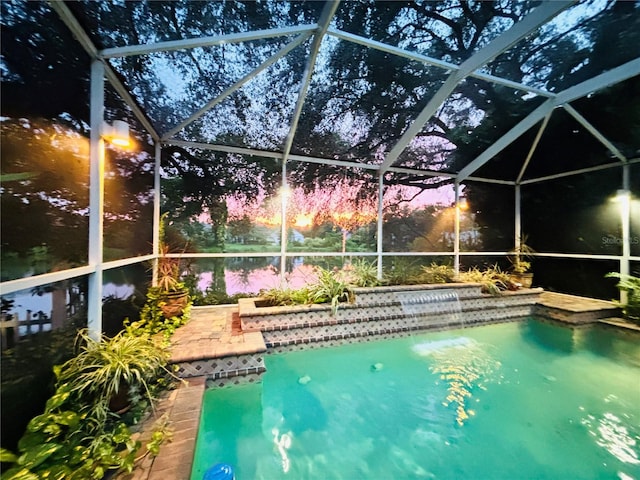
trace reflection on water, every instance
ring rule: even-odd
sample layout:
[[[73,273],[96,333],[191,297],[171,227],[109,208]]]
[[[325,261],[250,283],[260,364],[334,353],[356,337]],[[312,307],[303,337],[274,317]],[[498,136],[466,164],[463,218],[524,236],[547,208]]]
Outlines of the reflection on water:
[[[609,412],[605,412],[600,418],[590,414],[580,422],[588,429],[590,435],[595,439],[597,445],[605,449],[622,462],[635,465],[640,464],[640,460],[636,451],[636,439],[640,439],[636,434],[635,438],[630,434],[623,422],[619,417]]]
[[[544,321],[529,321],[521,323],[521,331],[524,338],[532,342],[549,351],[557,353],[572,353],[582,343],[584,335],[589,327],[582,327],[572,328],[564,324],[555,323]]]
[[[271,264],[265,267],[252,269],[224,269],[225,289],[227,295],[244,294],[257,294],[262,290],[267,290],[280,287],[280,275],[278,269]],[[285,280],[287,287],[291,289],[297,289],[316,279],[312,265],[299,265],[292,271],[287,274]],[[198,274],[198,288],[203,291],[212,285],[214,276],[212,271],[205,271]]]
[[[640,480],[640,424],[638,420],[638,383],[640,368],[597,355],[582,341],[579,351],[558,352],[523,338],[521,324],[512,323],[444,332],[431,332],[404,338],[272,355],[265,358],[266,373],[261,384],[207,392],[196,450],[192,480],[201,480],[207,468],[217,462],[233,464],[238,479],[325,479],[329,478],[364,479],[436,478],[441,480],[466,478],[533,479],[616,478],[622,480]],[[606,337],[610,331],[593,329]]]
[[[640,367],[640,334],[633,332],[627,332],[597,324],[573,327],[553,322],[534,320],[521,323],[521,333],[524,338],[551,352],[556,353],[572,354],[580,352],[589,352],[593,354]]]
[[[463,337],[424,343],[413,346],[413,350],[420,355],[430,357],[433,361],[429,369],[434,374],[439,375],[440,379],[446,382],[448,394],[442,403],[447,408],[450,404],[455,406],[457,425],[462,426],[476,412],[468,407],[472,399],[475,389],[486,390],[486,385],[494,378],[494,374],[502,365],[488,353],[483,345],[471,339]]]

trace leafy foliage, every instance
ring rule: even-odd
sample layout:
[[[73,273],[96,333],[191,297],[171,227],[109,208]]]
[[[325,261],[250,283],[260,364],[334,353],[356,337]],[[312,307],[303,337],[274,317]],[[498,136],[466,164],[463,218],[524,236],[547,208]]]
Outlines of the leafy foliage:
[[[330,302],[333,314],[337,311],[340,302],[351,302],[354,300],[353,285],[341,278],[343,273],[336,270],[329,270],[315,266],[316,280],[300,289],[277,288],[261,291],[259,296],[269,305],[321,304]]]
[[[294,289],[286,288],[273,288],[271,289],[263,290],[260,292],[260,296],[267,305],[277,306],[281,306],[313,303],[310,298],[309,292],[307,288]]]
[[[167,341],[175,331],[178,328],[186,323],[190,317],[191,307],[192,303],[187,290],[180,281],[177,285],[179,294],[181,289],[184,296],[182,300],[178,299],[179,304],[175,311],[172,307],[167,308],[172,299],[172,294],[166,292],[159,287],[151,287],[147,290],[146,301],[140,312],[140,317],[139,321],[125,323],[130,326],[131,335],[153,335],[161,333]],[[173,311],[178,312],[175,314],[167,314],[166,311]]]
[[[535,251],[532,247],[527,244],[528,237],[526,235],[522,235],[518,246],[515,250],[514,255],[508,257],[512,266],[511,269],[514,273],[520,274],[528,272],[531,267],[531,262],[526,259],[531,258]]]
[[[436,263],[433,263],[428,266],[421,266],[421,273],[417,276],[417,280],[421,283],[429,284],[434,283],[449,283],[455,281],[455,272],[452,266],[448,265],[440,265]]]
[[[510,288],[511,282],[508,273],[502,271],[497,265],[493,265],[482,270],[476,267],[470,269],[459,273],[458,280],[463,282],[478,283],[482,284],[482,292],[494,295],[499,295],[501,291],[506,290]]]
[[[616,278],[619,280],[616,286],[619,290],[627,292],[627,302],[621,306],[624,314],[626,318],[636,323],[640,324],[640,277],[636,277],[631,275],[623,275],[616,272],[612,272],[606,275],[607,278]]]
[[[333,314],[337,311],[339,302],[353,302],[354,298],[354,294],[351,285],[347,282],[341,279],[332,271],[317,267],[317,281],[307,287],[309,299],[314,303],[330,303]]]
[[[375,261],[369,262],[364,259],[357,259],[351,263],[349,269],[344,272],[347,280],[351,285],[358,287],[373,287],[381,284],[381,281],[378,277],[377,266]]]
[[[14,464],[2,476],[7,479],[63,478],[72,480],[101,479],[110,469],[132,472],[141,443],[133,438],[131,430],[125,418],[111,411],[109,405],[111,398],[126,386],[129,390],[129,398],[138,405],[153,405],[153,390],[164,384],[158,381],[165,366],[168,356],[167,351],[146,336],[132,336],[125,332],[111,339],[93,340],[83,331],[78,339],[81,344],[79,355],[54,368],[57,379],[55,394],[47,401],[44,413],[31,419],[23,436],[18,443],[18,455],[3,450],[2,457]],[[166,436],[166,425],[157,426],[148,448],[153,454]],[[142,390],[142,396],[135,393]]]
[[[390,285],[411,285],[420,283],[420,278],[422,266],[412,259],[403,257],[398,257],[393,259],[393,263],[389,267],[384,269],[384,283]]]

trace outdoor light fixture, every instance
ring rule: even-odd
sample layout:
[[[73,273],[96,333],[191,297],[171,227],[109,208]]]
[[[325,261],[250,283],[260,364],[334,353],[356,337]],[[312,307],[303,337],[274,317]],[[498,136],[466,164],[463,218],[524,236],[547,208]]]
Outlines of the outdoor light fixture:
[[[288,186],[284,186],[279,189],[279,194],[283,197],[281,198],[286,199],[292,196],[292,191],[290,187]]]
[[[113,144],[122,147],[126,147],[130,146],[129,127],[127,122],[120,120],[115,120],[112,126],[105,122],[103,125],[103,129],[102,136],[107,140]]]
[[[615,196],[613,199],[616,202],[623,203],[621,202],[628,201],[630,198],[630,191],[625,189],[618,189]]]
[[[465,211],[469,209],[469,205],[467,200],[465,197],[461,197],[458,202],[458,207],[461,211]]]

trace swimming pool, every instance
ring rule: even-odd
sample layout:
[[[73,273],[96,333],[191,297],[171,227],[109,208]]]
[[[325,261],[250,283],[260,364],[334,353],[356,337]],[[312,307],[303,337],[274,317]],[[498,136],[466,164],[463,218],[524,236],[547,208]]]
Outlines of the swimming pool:
[[[206,391],[191,480],[200,480],[208,467],[221,462],[233,465],[237,479],[397,479],[401,478],[468,479],[640,479],[640,338],[601,327],[574,330],[531,319],[526,321],[439,332],[417,334],[409,337],[267,356],[263,383]]]

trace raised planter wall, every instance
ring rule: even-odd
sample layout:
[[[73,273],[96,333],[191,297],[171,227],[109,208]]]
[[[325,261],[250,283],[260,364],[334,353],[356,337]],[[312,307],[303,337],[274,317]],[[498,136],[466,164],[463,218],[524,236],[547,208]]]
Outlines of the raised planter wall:
[[[420,285],[393,287],[355,288],[356,298],[354,304],[341,304],[334,316],[328,305],[308,305],[280,307],[258,307],[260,299],[239,299],[239,311],[243,331],[261,331],[268,349],[302,344],[334,342],[346,339],[361,339],[368,337],[423,330],[466,326],[520,319],[530,315],[543,289],[525,289],[494,296],[481,293],[480,284],[458,284]]]

